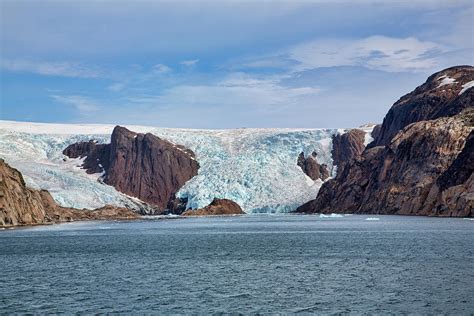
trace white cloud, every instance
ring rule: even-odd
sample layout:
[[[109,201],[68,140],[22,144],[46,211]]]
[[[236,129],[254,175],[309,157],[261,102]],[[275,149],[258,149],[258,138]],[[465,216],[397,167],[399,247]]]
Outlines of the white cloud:
[[[66,105],[74,107],[77,110],[83,114],[85,114],[98,111],[100,108],[95,101],[87,97],[76,95],[69,95],[65,96],[57,95],[51,95],[52,98],[57,101]]]
[[[153,66],[153,72],[157,74],[162,74],[167,73],[171,71],[171,68],[163,64],[157,64]]]
[[[296,71],[312,69],[323,67],[346,66],[362,66],[367,68],[392,72],[403,71],[416,71],[433,68],[437,65],[437,61],[434,55],[444,50],[442,46],[433,42],[421,41],[413,37],[405,38],[397,38],[382,36],[372,36],[367,38],[354,40],[322,40],[305,43],[291,48],[288,53],[289,57],[299,63],[295,68]]]
[[[190,67],[191,66],[195,66],[199,61],[199,59],[195,59],[193,60],[185,60],[180,62],[180,64]]]
[[[156,107],[165,108],[189,106],[198,106],[204,108],[214,107],[225,108],[236,107],[264,111],[278,111],[289,106],[297,104],[304,103],[306,99],[319,93],[320,89],[316,87],[288,87],[281,85],[279,77],[264,79],[255,78],[242,73],[234,73],[216,83],[204,85],[178,85],[165,90],[160,95],[135,97],[128,100],[135,103],[146,104],[152,108]]]
[[[1,63],[1,68],[9,71],[18,72],[26,72],[49,76],[73,77],[84,78],[94,78],[101,76],[100,72],[96,69],[91,68],[79,63],[65,62],[40,62],[25,60],[3,60]]]

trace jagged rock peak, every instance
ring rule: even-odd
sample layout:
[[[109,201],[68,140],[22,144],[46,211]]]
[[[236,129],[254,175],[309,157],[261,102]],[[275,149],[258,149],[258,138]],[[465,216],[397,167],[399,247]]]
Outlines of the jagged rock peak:
[[[112,185],[119,191],[156,206],[161,210],[166,209],[168,202],[181,187],[190,179],[197,174],[200,165],[196,160],[194,152],[184,147],[160,138],[150,133],[143,134],[133,132],[122,126],[116,126],[112,132],[110,144],[97,144],[90,142],[71,144],[62,153],[72,158],[86,156],[83,166],[89,174],[104,171],[103,181],[107,184]]]

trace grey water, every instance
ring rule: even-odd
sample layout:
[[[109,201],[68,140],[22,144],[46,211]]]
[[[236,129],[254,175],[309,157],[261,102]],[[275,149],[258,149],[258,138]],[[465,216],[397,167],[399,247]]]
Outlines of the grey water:
[[[282,215],[190,218],[170,220],[155,220],[83,222],[0,231],[0,313],[104,313],[203,314],[214,313],[275,314],[311,313],[324,314],[473,314],[474,307],[474,221],[466,219],[390,216],[376,216],[379,220],[367,220],[368,216],[331,217]]]

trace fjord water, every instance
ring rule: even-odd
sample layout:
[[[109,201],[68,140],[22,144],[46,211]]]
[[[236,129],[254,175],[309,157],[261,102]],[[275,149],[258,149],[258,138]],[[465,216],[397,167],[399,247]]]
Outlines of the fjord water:
[[[21,312],[51,313],[94,312],[210,313],[229,312],[254,313],[365,313],[468,314],[474,312],[474,221],[465,219],[388,216],[377,216],[378,220],[367,220],[368,216],[331,217],[279,215],[191,218],[169,220],[144,220],[125,222],[85,222],[0,231],[0,310],[6,313]]]

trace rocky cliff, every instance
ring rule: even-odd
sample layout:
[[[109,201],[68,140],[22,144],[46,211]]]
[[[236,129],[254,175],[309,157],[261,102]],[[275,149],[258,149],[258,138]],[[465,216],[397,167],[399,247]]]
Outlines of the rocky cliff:
[[[333,160],[333,165],[337,166],[338,168],[342,168],[343,164],[361,155],[365,148],[365,131],[358,129],[352,129],[347,132],[343,134],[337,134],[332,137],[332,141],[333,145],[331,153]]]
[[[100,219],[136,218],[138,216],[128,209],[106,206],[102,208],[93,210],[80,210],[62,207],[57,204],[47,190],[34,190],[27,187],[23,178],[20,172],[6,164],[3,159],[0,159],[0,227],[52,223],[75,220]]]
[[[303,171],[309,177],[313,180],[320,179],[324,181],[329,177],[329,172],[328,168],[326,164],[319,164],[317,160],[317,153],[313,152],[309,157],[305,157],[303,152],[301,152],[298,157],[297,164]]]
[[[138,198],[157,207],[161,210],[166,209],[168,203],[177,191],[190,179],[198,173],[199,165],[192,151],[181,146],[169,142],[149,133],[145,134],[135,133],[123,127],[116,126],[112,133],[110,144],[97,144],[93,141],[73,144],[66,148],[63,153],[71,158],[85,157],[83,167],[89,173],[104,172],[103,181],[107,184],[114,186],[119,191]]]
[[[466,108],[473,106],[473,93],[472,89],[465,90],[474,79],[474,67],[470,66],[456,66],[444,70],[434,74],[429,77],[426,82],[401,98],[396,102],[388,112],[384,119],[378,135],[368,147],[388,145],[393,137],[406,126],[412,123],[424,120],[429,120],[456,115]]]
[[[472,133],[474,126],[474,114],[472,98],[474,89],[465,89],[474,78],[473,67],[453,67],[430,77],[427,82],[394,104],[384,120],[380,133],[371,145],[359,156],[345,164],[337,173],[335,178],[323,184],[315,200],[310,201],[297,209],[298,212],[329,212],[453,216],[473,216],[474,205],[473,168],[473,148]]]
[[[241,208],[238,204],[230,200],[226,199],[219,199],[215,198],[209,205],[203,208],[195,210],[188,210],[181,214],[184,216],[198,216],[219,215],[236,215],[245,214]]]

